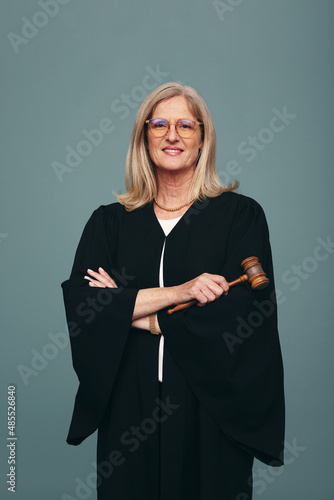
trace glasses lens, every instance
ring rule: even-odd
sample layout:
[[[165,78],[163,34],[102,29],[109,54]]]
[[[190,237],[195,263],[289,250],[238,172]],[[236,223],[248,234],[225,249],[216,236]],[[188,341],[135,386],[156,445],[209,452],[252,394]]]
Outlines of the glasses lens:
[[[168,129],[168,122],[165,120],[159,119],[155,119],[151,121],[150,121],[149,125],[150,129],[155,136],[162,136],[166,134]]]
[[[195,131],[196,125],[196,123],[190,120],[180,120],[177,124],[176,128],[178,133],[181,137],[189,137],[193,135]]]

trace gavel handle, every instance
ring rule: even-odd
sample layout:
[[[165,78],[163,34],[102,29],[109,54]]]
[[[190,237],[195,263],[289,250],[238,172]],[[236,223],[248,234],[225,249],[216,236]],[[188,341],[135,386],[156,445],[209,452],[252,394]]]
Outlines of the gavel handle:
[[[172,314],[174,312],[188,308],[198,303],[198,301],[197,300],[193,300],[191,301],[186,303],[182,303],[178,305],[171,309],[168,309],[168,314]],[[248,276],[245,274],[233,281],[228,283],[228,284],[230,288],[240,283],[242,283],[248,281]]]
[[[240,283],[242,283],[248,281],[248,277],[247,274],[244,274],[237,279],[233,281],[228,283],[228,284],[230,288]]]

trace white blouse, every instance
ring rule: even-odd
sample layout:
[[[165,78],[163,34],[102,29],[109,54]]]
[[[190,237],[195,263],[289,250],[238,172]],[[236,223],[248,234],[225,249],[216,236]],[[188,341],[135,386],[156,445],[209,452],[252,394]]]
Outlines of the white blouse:
[[[163,362],[164,342],[164,338],[162,334],[160,337],[159,349],[158,364],[158,380],[162,383],[163,373]],[[166,236],[166,238],[180,219],[181,219],[181,215],[180,217],[168,220],[164,220],[158,219],[159,222]],[[165,239],[161,255],[159,274],[159,286],[164,288],[163,275],[163,260],[165,247],[166,239]]]

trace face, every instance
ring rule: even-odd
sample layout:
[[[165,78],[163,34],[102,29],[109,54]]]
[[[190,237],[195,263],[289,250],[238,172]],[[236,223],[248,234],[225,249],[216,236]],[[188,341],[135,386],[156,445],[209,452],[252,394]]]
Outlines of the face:
[[[171,125],[167,134],[162,137],[155,137],[149,129],[147,135],[149,156],[157,168],[164,169],[168,171],[178,171],[186,169],[195,169],[199,149],[204,144],[201,140],[201,126],[197,126],[194,134],[189,138],[181,138],[177,133],[175,127]],[[177,96],[161,101],[156,107],[151,118],[162,118],[168,121],[169,123],[174,124],[180,119],[189,119],[195,121],[200,121],[193,114],[189,107],[186,99],[182,96]]]

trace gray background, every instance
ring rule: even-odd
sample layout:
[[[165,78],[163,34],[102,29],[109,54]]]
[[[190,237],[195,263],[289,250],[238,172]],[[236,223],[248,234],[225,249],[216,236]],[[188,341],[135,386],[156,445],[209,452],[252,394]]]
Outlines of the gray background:
[[[333,0],[226,0],[217,7],[213,1],[144,1],[70,0],[45,14],[37,0],[2,0],[0,8],[2,89],[1,94],[1,211],[0,234],[1,277],[1,451],[0,497],[13,498],[7,491],[7,385],[17,385],[17,500],[95,499],[91,487],[74,495],[78,477],[86,485],[95,457],[95,434],[77,448],[65,444],[77,383],[65,334],[65,318],[60,285],[69,275],[77,244],[87,218],[97,206],[115,201],[112,191],[124,191],[125,158],[136,111],[146,92],[142,81],[154,87],[165,81],[179,80],[198,89],[213,115],[218,137],[217,170],[223,183],[228,179],[232,159],[238,164],[237,175],[230,175],[240,181],[240,192],[255,198],[264,207],[270,228],[277,287],[280,291],[279,326],[285,365],[287,412],[287,465],[274,470],[255,462],[255,500],[328,500],[334,498],[332,475],[333,423],[332,376],[333,327],[332,316],[333,246],[319,248],[319,242],[334,239],[332,194],[333,176]],[[104,117],[113,121],[114,129],[76,161],[80,164],[57,177],[53,162],[66,163],[67,146],[76,149],[85,138],[82,131],[96,129]],[[276,110],[282,113],[285,108],[290,117],[279,132],[267,131]],[[251,136],[257,137],[260,145],[253,155],[245,150]],[[131,93],[130,103],[120,112],[118,100]],[[144,78],[153,70],[164,75]],[[34,29],[24,18],[41,26]]]

